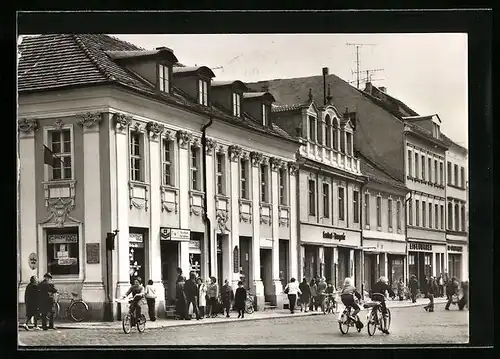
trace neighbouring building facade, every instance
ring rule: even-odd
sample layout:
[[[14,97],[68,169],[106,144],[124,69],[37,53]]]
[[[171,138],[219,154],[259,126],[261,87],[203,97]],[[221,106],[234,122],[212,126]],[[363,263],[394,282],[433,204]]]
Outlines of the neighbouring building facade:
[[[158,293],[158,309],[160,314],[175,296],[176,267],[181,267],[185,275],[194,270],[203,278],[215,275],[220,285],[226,278],[235,286],[240,279],[256,294],[258,308],[262,306],[266,296],[273,303],[281,302],[284,280],[298,274],[297,257],[291,254],[298,252],[297,204],[298,174],[295,158],[300,143],[271,122],[271,105],[275,98],[268,92],[250,92],[241,81],[213,82],[214,73],[207,67],[187,67],[179,64],[171,49],[146,50],[105,35],[74,35],[28,36],[21,45],[18,80],[19,100],[19,222],[19,301],[23,312],[24,290],[32,274],[42,277],[45,272],[51,272],[57,287],[62,291],[78,293],[89,305],[94,317],[102,317],[103,305],[124,294],[135,277],[153,281]],[[114,251],[107,250],[105,243],[106,235],[118,229]]]
[[[447,245],[446,247],[447,267],[448,275],[457,277],[460,280],[468,280],[468,270],[469,266],[468,259],[468,159],[468,153],[467,149],[455,143],[450,140],[450,145],[446,154],[447,167],[446,198],[446,209],[447,213],[446,234]]]
[[[298,252],[299,278],[305,278],[309,281],[316,276],[323,277],[337,287],[341,286],[345,277],[352,277],[357,284],[361,285],[361,187],[365,181],[360,170],[360,163],[354,152],[355,125],[348,114],[340,114],[327,97],[325,105],[318,106],[313,99],[312,92],[302,94],[304,99],[294,102],[287,101],[283,93],[277,90],[275,95],[281,99],[273,108],[273,120],[291,135],[298,136],[302,142],[298,155],[299,168],[297,202],[299,215],[298,231],[300,247]]]

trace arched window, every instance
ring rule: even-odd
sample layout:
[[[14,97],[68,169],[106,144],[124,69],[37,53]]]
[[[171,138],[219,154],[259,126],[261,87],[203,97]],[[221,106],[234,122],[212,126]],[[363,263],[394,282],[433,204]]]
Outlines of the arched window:
[[[334,118],[332,122],[332,139],[333,145],[332,147],[337,150],[338,150],[339,128],[338,123],[336,118]]]
[[[326,131],[325,135],[326,145],[327,148],[332,148],[332,128],[331,119],[329,115],[327,115],[325,119],[326,127]]]

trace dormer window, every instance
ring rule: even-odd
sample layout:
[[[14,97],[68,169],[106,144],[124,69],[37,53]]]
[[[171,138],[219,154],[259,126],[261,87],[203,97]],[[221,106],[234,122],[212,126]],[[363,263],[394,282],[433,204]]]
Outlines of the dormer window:
[[[263,122],[262,122],[264,126],[268,126],[269,125],[269,121],[268,106],[266,104],[262,104],[262,116]]]
[[[158,72],[159,90],[162,92],[169,93],[170,87],[169,67],[163,64],[159,64],[158,67]]]
[[[240,117],[241,115],[241,94],[237,93],[233,93],[233,115],[237,117]]]
[[[205,106],[208,106],[208,81],[200,79],[198,81],[198,103]]]
[[[439,138],[440,136],[440,132],[439,125],[435,123],[433,123],[433,135],[435,138]]]

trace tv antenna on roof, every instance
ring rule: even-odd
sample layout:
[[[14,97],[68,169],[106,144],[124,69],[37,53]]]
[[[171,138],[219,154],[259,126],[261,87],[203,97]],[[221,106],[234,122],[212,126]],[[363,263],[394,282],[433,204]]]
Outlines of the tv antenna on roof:
[[[360,81],[360,72],[361,74],[360,68],[359,51],[360,47],[371,46],[376,46],[376,44],[358,43],[346,43],[346,46],[355,46],[356,48],[356,71],[352,73],[356,73],[356,84],[358,89],[359,89]]]

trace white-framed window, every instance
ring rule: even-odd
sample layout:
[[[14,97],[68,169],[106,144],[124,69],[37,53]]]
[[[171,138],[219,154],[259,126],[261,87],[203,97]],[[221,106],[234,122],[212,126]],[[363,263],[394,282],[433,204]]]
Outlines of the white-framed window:
[[[174,176],[173,172],[174,162],[174,157],[173,153],[174,149],[173,142],[167,139],[162,139],[162,177],[163,185],[174,186]]]
[[[392,209],[393,202],[391,198],[389,198],[388,201],[388,226],[391,230],[393,226],[393,207]]]
[[[413,167],[412,166],[412,162],[413,152],[410,150],[408,150],[408,174],[410,177],[414,177],[412,175],[412,171]]]
[[[450,185],[452,184],[452,167],[451,162],[448,161],[447,164],[447,184]]]
[[[448,218],[448,230],[453,230],[453,225],[452,227],[453,219],[453,206],[451,202],[448,202],[448,214],[447,212]]]
[[[330,187],[328,183],[323,183],[323,217],[325,218],[329,218],[330,216],[330,199],[329,201],[330,193]]]
[[[331,119],[329,115],[327,115],[325,119],[326,128],[325,137],[325,143],[327,148],[332,148],[332,126]]]
[[[413,225],[413,202],[412,198],[409,202],[408,200],[408,225]]]
[[[426,202],[422,200],[422,226],[425,227],[426,225],[427,212],[426,211]]]
[[[269,201],[269,188],[268,184],[269,180],[268,181],[269,175],[269,167],[266,165],[262,164],[260,167],[260,192],[261,196],[260,200],[264,203],[268,203]]]
[[[262,104],[262,123],[264,126],[268,126],[269,124],[269,116],[268,105],[264,104]]]
[[[287,170],[283,168],[279,170],[279,204],[282,205],[286,205],[287,203]]]
[[[458,187],[459,185],[458,178],[459,180],[459,168],[457,164],[455,164],[454,167],[454,185]]]
[[[465,169],[466,168],[462,167],[460,169],[460,176],[461,178],[460,187],[464,189],[465,187]]]
[[[309,126],[309,140],[312,142],[316,142],[316,119],[312,116],[308,116]]]
[[[226,193],[225,178],[225,155],[222,153],[216,153],[216,178],[217,194],[220,195],[225,195]]]
[[[428,206],[429,221],[428,224],[429,228],[432,228],[432,203],[429,203]]]
[[[352,135],[350,132],[346,132],[346,154],[350,155],[351,157],[353,154],[353,148]]]
[[[419,200],[415,200],[415,212],[416,216],[415,217],[415,225],[418,226],[420,225],[420,207]]]
[[[364,217],[365,226],[366,225],[370,226],[370,195],[367,193],[365,193],[364,198],[364,209],[365,207],[364,215],[365,219]]]
[[[343,187],[339,187],[338,190],[338,206],[339,220],[344,220],[345,218],[345,190]]]
[[[444,166],[443,162],[440,162],[440,185],[444,185]]]
[[[323,145],[323,125],[322,121],[318,118],[316,124],[317,122],[317,140],[318,144]]]
[[[440,207],[440,211],[441,217],[440,215],[441,230],[443,230],[444,229],[445,217],[444,205],[441,204]]]
[[[234,91],[232,100],[233,104],[233,115],[237,117],[240,117],[241,115],[241,94],[235,92]]]
[[[49,166],[48,180],[64,180],[73,179],[74,175],[73,170],[74,166],[73,165],[74,148],[73,139],[73,129],[71,125],[66,125],[60,129],[56,129],[46,128],[46,145],[52,153],[50,154],[51,158],[52,166]]]
[[[68,227],[64,228],[46,228],[47,250],[47,271],[54,275],[78,275],[80,271],[79,264],[80,259],[79,238],[79,234],[78,227]]]
[[[248,186],[249,186],[248,181],[248,160],[244,159],[240,159],[240,197],[243,199],[248,199],[249,195]]]
[[[457,204],[455,204],[454,209],[454,219],[455,225],[454,227],[455,231],[460,231],[460,226],[459,213],[460,215],[459,209],[459,205]]]
[[[169,67],[163,64],[158,64],[158,69],[159,89],[162,92],[170,93]]]
[[[377,196],[376,201],[376,208],[377,226],[378,228],[381,227],[381,206],[382,208],[381,201],[381,196]]]
[[[333,148],[336,150],[340,149],[339,148],[338,142],[339,138],[339,129],[337,120],[334,118],[333,117],[332,124],[332,138]]]
[[[208,104],[208,81],[199,78],[198,83],[198,102],[199,104],[207,106]]]
[[[359,199],[359,191],[355,190],[353,192],[353,223],[359,223],[359,211],[360,209],[359,204],[360,206]]]
[[[398,200],[396,203],[396,214],[397,230],[401,230],[401,201]]]
[[[461,230],[464,232],[468,231],[467,230],[466,221],[465,206],[463,203],[461,206]]]
[[[432,160],[429,156],[428,161],[428,175],[427,173],[428,177],[427,180],[430,182],[432,182]]]
[[[190,170],[191,174],[191,189],[194,190],[201,190],[200,166],[200,158],[201,160],[200,152],[200,148],[196,146],[191,146],[190,150],[191,154]]]
[[[425,155],[421,155],[421,179],[424,180],[426,179],[426,169],[425,171],[426,164],[425,159]]]
[[[414,170],[414,177],[417,178],[418,178],[419,174],[419,157],[418,153],[415,153],[414,158],[415,159],[414,164],[415,169]]]
[[[439,225],[439,208],[438,204],[435,204],[434,207],[434,228],[437,229],[438,229]]]
[[[316,205],[315,201],[316,189],[316,185],[315,181],[310,179],[308,182],[308,192],[309,202],[309,215],[314,216],[316,215]]]
[[[144,163],[143,158],[143,133],[135,131],[130,133],[130,177],[132,181],[144,181],[144,177],[143,166]]]
[[[439,179],[438,174],[439,176],[438,167],[438,161],[436,160],[434,160],[434,183],[439,183]]]

